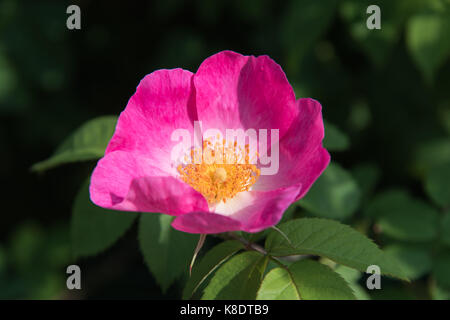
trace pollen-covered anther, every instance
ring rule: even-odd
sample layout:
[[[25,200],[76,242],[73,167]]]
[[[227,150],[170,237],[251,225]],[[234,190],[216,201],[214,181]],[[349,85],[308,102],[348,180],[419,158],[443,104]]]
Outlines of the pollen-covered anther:
[[[226,145],[225,142],[217,143],[213,145],[210,141],[205,141],[201,150],[202,160],[199,164],[193,161],[189,164],[183,165],[179,165],[177,169],[182,180],[190,185],[196,190],[202,194],[210,204],[216,204],[222,201],[225,202],[238,194],[239,192],[248,191],[252,185],[256,182],[260,174],[260,170],[253,164],[249,163],[248,146],[245,146],[245,150],[236,147],[236,144],[230,144]],[[198,154],[198,150],[191,152],[191,154]]]

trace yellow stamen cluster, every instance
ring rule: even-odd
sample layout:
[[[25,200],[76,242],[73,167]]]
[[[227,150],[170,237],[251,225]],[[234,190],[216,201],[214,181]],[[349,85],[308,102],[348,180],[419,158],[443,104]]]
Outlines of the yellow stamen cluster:
[[[196,150],[191,150],[191,160],[189,164],[184,165],[180,165],[176,168],[180,174],[181,179],[203,195],[207,200],[209,204],[215,204],[232,198],[240,192],[247,191],[257,180],[260,174],[260,170],[255,165],[250,163],[249,148],[248,143],[245,147],[245,151],[241,148],[237,148],[237,143],[226,145],[225,141],[212,144],[209,140],[203,141],[203,147]]]

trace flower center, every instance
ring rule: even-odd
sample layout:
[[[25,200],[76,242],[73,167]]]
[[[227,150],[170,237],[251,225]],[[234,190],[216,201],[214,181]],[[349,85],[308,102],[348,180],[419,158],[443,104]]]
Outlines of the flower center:
[[[180,174],[181,179],[203,195],[210,204],[216,204],[222,201],[233,198],[238,192],[248,191],[252,185],[256,182],[260,174],[260,170],[255,165],[250,163],[249,148],[247,143],[244,150],[238,148],[236,143],[226,145],[225,141],[213,144],[209,140],[203,141],[203,147],[196,150],[191,150],[191,164],[180,165],[176,168]]]

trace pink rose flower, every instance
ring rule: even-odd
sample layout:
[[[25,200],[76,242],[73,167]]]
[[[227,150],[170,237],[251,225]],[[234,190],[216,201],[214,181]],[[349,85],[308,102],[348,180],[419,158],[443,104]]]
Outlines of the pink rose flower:
[[[195,74],[182,69],[158,70],[148,75],[142,80],[119,118],[114,135],[108,145],[103,158],[99,160],[91,178],[90,191],[91,200],[97,205],[105,208],[124,211],[155,212],[176,216],[172,224],[174,228],[184,232],[206,234],[242,230],[248,232],[257,232],[277,224],[288,206],[304,196],[314,182],[328,165],[331,157],[322,145],[324,133],[321,105],[315,100],[308,98],[295,99],[295,94],[281,67],[267,56],[246,56],[230,51],[223,51],[206,59]],[[278,152],[275,174],[263,174],[264,165],[249,158],[248,143],[244,149],[230,148],[227,142],[222,150],[215,147],[222,146],[222,138],[212,143],[204,138],[199,147],[183,151],[192,156],[198,152],[224,150],[224,155],[244,159],[238,163],[196,162],[186,157],[173,159],[173,149],[179,142],[173,140],[172,135],[176,129],[183,129],[195,137],[194,127],[197,121],[201,123],[202,134],[209,129],[217,129],[225,134],[226,129],[253,129],[258,133],[265,128],[267,132],[267,154]],[[259,148],[252,158],[265,151]],[[278,142],[274,132],[278,132]]]

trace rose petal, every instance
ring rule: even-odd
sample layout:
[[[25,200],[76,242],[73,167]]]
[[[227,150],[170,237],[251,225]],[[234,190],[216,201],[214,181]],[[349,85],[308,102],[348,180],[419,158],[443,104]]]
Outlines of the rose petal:
[[[330,162],[330,155],[322,146],[322,142],[324,135],[323,121],[321,111],[321,105],[315,100],[307,98],[298,99],[297,103],[299,110],[299,114],[285,135],[280,141],[279,146],[279,170],[277,174],[273,175],[261,175],[253,188],[255,190],[270,190],[276,188],[281,188],[297,184],[301,184],[302,188],[296,199],[302,198],[309,189],[314,181],[318,178]]]
[[[295,200],[301,189],[301,185],[295,185],[285,188],[281,188],[276,190],[266,191],[255,191],[243,192],[239,194],[233,199],[215,209],[215,212],[219,212],[241,222],[243,226],[241,230],[248,232],[257,232],[277,224],[285,211]],[[239,208],[239,203],[241,204]]]
[[[193,233],[217,233],[240,230],[248,232],[257,232],[277,224],[280,220],[284,212],[295,199],[302,186],[292,186],[292,187],[269,191],[256,191],[242,192],[232,199],[228,200],[225,204],[221,203],[215,210],[215,213],[201,212],[191,213],[177,217],[172,224],[177,230]]]
[[[292,88],[280,66],[267,56],[244,56],[231,51],[224,51],[210,57],[203,62],[194,76],[194,83],[196,90],[196,102],[198,115],[204,129],[217,128],[225,135],[225,129],[279,129],[279,137],[283,135],[297,115],[298,111],[295,105],[295,95]]]
[[[179,215],[195,211],[208,211],[208,205],[204,197],[190,186],[153,166],[153,160],[148,158],[122,151],[116,151],[109,153],[99,161],[91,177],[90,194],[92,202],[99,206],[110,209],[129,211],[152,212],[158,212],[173,215]]]
[[[176,175],[176,167],[171,160],[171,151],[178,141],[171,141],[171,136],[174,130],[184,128],[193,136],[193,121],[197,119],[195,104],[195,92],[192,85],[192,73],[182,69],[175,69],[171,70],[158,70],[146,76],[139,84],[134,95],[130,99],[125,109],[120,115],[115,132],[104,154],[120,150],[141,154],[152,160],[153,164],[169,174]]]
[[[210,234],[241,230],[241,223],[229,217],[209,212],[194,212],[188,214],[179,216],[172,221],[172,226],[176,229],[180,231],[191,233],[200,234]]]

